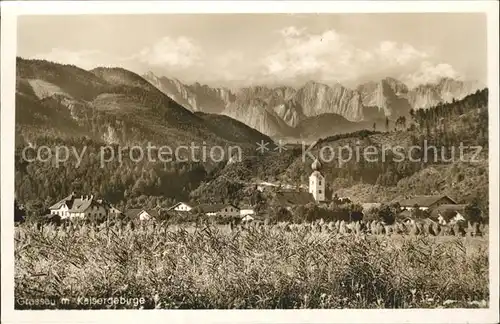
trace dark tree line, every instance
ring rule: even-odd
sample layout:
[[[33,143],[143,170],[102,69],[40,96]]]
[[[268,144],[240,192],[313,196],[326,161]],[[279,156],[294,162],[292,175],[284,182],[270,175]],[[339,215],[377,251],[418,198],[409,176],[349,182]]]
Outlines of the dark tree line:
[[[151,162],[146,159],[136,162],[124,157],[121,163],[118,159],[108,162],[101,168],[101,144],[90,139],[85,138],[65,140],[60,140],[49,138],[39,138],[37,142],[32,144],[36,147],[42,144],[52,148],[61,145],[65,145],[71,148],[75,147],[80,154],[85,145],[86,149],[80,165],[77,166],[77,160],[73,155],[68,161],[57,166],[54,158],[45,162],[27,162],[21,157],[23,147],[17,147],[15,158],[16,169],[15,178],[16,195],[20,201],[25,203],[28,211],[40,213],[48,207],[73,191],[77,192],[92,193],[101,197],[114,204],[124,206],[134,204],[143,204],[147,205],[156,204],[169,204],[174,201],[188,199],[190,192],[198,187],[202,181],[206,181],[208,173],[203,164],[195,162]]]

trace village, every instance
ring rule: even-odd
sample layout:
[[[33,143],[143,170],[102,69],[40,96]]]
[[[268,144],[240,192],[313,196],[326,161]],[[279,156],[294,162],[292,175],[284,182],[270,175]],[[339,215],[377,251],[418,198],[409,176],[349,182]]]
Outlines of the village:
[[[225,219],[232,223],[264,223],[266,213],[251,205],[227,203],[212,203],[198,204],[181,200],[165,210],[158,208],[133,208],[121,211],[108,202],[91,194],[83,195],[72,192],[71,194],[49,207],[49,213],[42,218],[58,223],[62,220],[73,220],[77,219],[101,221],[105,220],[122,219],[142,221],[148,221],[159,219],[161,213],[165,212],[170,215],[175,215],[179,220],[191,219],[195,216],[201,216],[208,221],[215,219]],[[426,195],[410,197],[396,202],[391,202],[392,206],[396,206],[395,217],[402,222],[414,222],[416,218],[429,218],[441,225],[470,222],[466,204],[459,204],[447,195]],[[311,165],[312,171],[309,177],[309,184],[307,191],[303,189],[283,188],[275,189],[274,202],[284,212],[291,212],[298,207],[311,206],[324,207],[352,203],[348,197],[339,197],[335,195],[329,199],[326,195],[326,181],[321,171],[321,163],[316,159]],[[360,221],[375,210],[379,210],[390,203],[374,202],[358,202],[359,209],[349,211],[348,218],[342,219],[347,222]],[[266,186],[274,186],[270,183],[262,183],[256,188],[260,191],[264,191]],[[383,225],[390,225],[395,221],[383,220]]]

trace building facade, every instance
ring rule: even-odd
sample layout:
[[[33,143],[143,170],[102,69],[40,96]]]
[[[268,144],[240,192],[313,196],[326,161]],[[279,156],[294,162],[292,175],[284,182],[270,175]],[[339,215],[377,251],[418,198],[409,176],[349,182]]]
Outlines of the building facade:
[[[410,211],[416,208],[423,211],[433,209],[441,205],[446,204],[451,205],[457,203],[452,199],[445,195],[430,195],[426,196],[417,196],[410,199],[406,199],[400,202],[401,209],[410,210]]]
[[[243,217],[247,215],[253,215],[255,214],[255,210],[250,206],[240,206],[240,216]]]
[[[316,159],[311,166],[313,171],[309,178],[309,191],[313,196],[316,202],[321,202],[325,201],[325,196],[326,182],[324,177],[320,171],[321,166],[320,162]]]
[[[180,212],[188,212],[192,210],[193,208],[194,207],[188,204],[183,202],[180,202],[168,209],[171,210],[172,210]]]
[[[106,217],[111,207],[101,199],[96,199],[93,195],[77,196],[73,193],[72,194],[58,202],[49,208],[51,215],[58,215],[61,219],[74,218],[97,218],[95,219]]]
[[[237,207],[231,204],[203,204],[196,207],[198,209],[204,214],[208,216],[212,216],[233,217],[239,217],[240,215],[240,209]]]

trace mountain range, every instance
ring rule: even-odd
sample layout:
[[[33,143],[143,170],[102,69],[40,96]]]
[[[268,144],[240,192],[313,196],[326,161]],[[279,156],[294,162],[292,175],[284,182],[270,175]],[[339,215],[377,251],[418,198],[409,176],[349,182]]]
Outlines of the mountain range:
[[[386,117],[393,121],[402,116],[408,116],[411,109],[425,109],[454,100],[458,100],[485,87],[476,81],[464,81],[447,78],[442,78],[436,83],[423,84],[411,89],[401,81],[388,77],[381,80],[364,83],[354,89],[350,89],[338,83],[330,85],[313,81],[308,82],[298,89],[286,86],[275,87],[253,86],[232,91],[226,88],[214,88],[196,83],[192,85],[186,85],[178,80],[155,76],[151,71],[142,76],[163,92],[190,110],[222,114],[240,121],[264,134],[276,138],[311,138],[367,128],[371,128],[374,123],[384,124]],[[311,125],[318,126],[314,131],[307,128]],[[336,121],[333,125],[324,120]],[[318,124],[319,115],[323,121]]]
[[[142,76],[122,68],[110,68],[100,67],[88,71],[72,65],[65,65],[42,60],[29,60],[17,58],[16,99],[16,134],[25,138],[50,134],[64,137],[73,136],[86,136],[110,143],[135,144],[149,141],[169,145],[194,142],[214,144],[242,143],[249,146],[261,141],[308,139],[313,141],[323,137],[375,127],[385,123],[386,118],[393,120],[409,114],[410,109],[426,108],[445,102],[460,99],[482,87],[479,83],[445,78],[434,84],[426,84],[410,89],[404,83],[392,78],[363,84],[352,90],[338,83],[332,85],[311,81],[299,88],[284,86],[275,87],[255,86],[233,90],[194,83],[187,85],[176,79],[156,76],[152,71]]]

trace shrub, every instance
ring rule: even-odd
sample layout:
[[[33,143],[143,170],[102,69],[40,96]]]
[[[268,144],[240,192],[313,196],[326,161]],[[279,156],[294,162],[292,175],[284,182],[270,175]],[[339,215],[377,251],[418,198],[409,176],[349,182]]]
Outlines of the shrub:
[[[387,205],[382,205],[378,211],[378,218],[385,223],[390,225],[394,223],[395,221],[396,215],[391,207]]]

